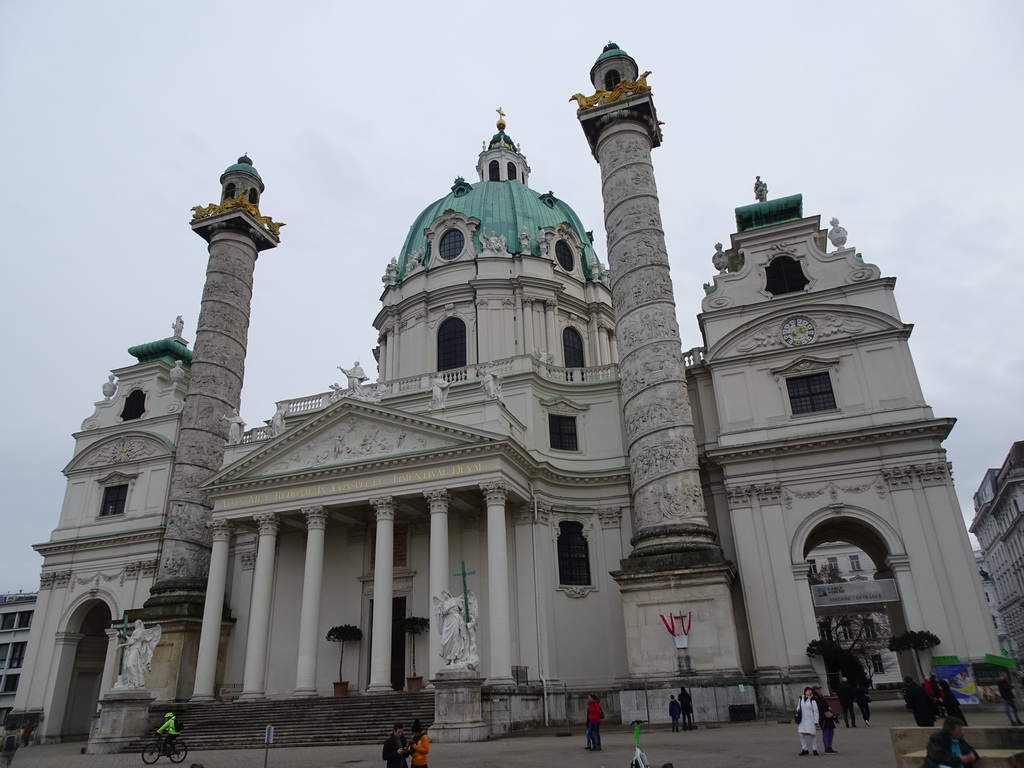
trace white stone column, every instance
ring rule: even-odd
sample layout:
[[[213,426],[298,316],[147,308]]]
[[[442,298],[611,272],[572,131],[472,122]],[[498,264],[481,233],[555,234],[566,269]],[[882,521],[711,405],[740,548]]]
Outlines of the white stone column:
[[[556,364],[560,365],[564,365],[564,356],[560,354],[561,350],[561,346],[558,342],[556,331],[556,312],[557,306],[556,302],[552,300],[544,301],[545,313],[545,330],[547,351],[555,356]]]
[[[532,298],[524,297],[523,299],[524,353],[530,355],[536,347],[534,328],[534,302]]]
[[[219,520],[208,523],[212,536],[210,568],[205,597],[203,618],[199,644],[194,691],[190,701],[215,701],[215,678],[221,630],[230,545],[232,530],[228,521]]]
[[[896,582],[908,630],[919,630],[928,628],[921,607],[910,566],[909,557],[905,555],[892,555],[885,560],[890,569]]]
[[[258,547],[253,579],[252,595],[243,676],[243,690],[240,700],[265,699],[265,684],[267,653],[276,549],[276,541],[279,525],[276,514],[253,515],[259,527]]]
[[[429,502],[430,520],[429,575],[430,615],[428,679],[433,679],[442,666],[441,649],[441,640],[433,610],[433,598],[438,597],[449,584],[449,573],[448,494],[447,490],[424,491],[424,496]]]
[[[394,497],[386,496],[368,500],[376,511],[376,537],[373,594],[372,644],[371,648],[369,693],[392,691],[391,674],[391,644],[393,597],[393,575]]]
[[[319,633],[326,513],[323,506],[318,505],[301,509],[307,523],[307,536],[302,597],[299,628],[296,683],[293,695],[299,697],[316,695],[316,674]]]
[[[600,342],[597,329],[599,324],[595,316],[591,316],[588,322],[588,337],[586,341],[587,355],[584,362],[588,366],[595,366],[601,364],[601,357]]]
[[[598,326],[598,352],[599,356],[598,365],[608,365],[611,361],[608,334],[608,330],[604,325],[599,323]]]
[[[59,632],[54,635],[55,644],[51,672],[53,676],[53,687],[48,694],[52,697],[44,719],[40,725],[41,732],[37,738],[40,740],[44,737],[60,735],[69,701],[68,692],[73,681],[74,664],[78,646],[84,635],[80,633]]]
[[[397,378],[397,372],[394,353],[395,343],[395,334],[393,325],[388,325],[385,330],[385,337],[386,353],[384,357],[385,363],[385,373],[380,377],[384,380]]]
[[[507,540],[505,503],[509,486],[499,481],[480,484],[487,506],[487,534],[489,665],[488,684],[515,684],[511,674],[511,634]]]
[[[388,355],[387,331],[379,334],[378,338],[379,352],[379,364],[378,362],[379,378],[382,381],[387,381],[390,370]]]

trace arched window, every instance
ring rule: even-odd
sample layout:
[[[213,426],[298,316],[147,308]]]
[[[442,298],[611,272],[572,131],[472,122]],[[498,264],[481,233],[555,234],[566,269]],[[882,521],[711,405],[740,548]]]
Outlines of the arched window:
[[[489,171],[489,181],[500,181],[500,163],[496,160],[491,160],[488,167]]]
[[[582,523],[571,521],[561,521],[559,525],[559,534],[557,540],[557,546],[559,577],[559,583],[563,585],[586,586],[591,584],[591,577],[589,563],[589,545],[583,533],[583,527]]]
[[[779,256],[771,262],[765,271],[766,281],[765,289],[774,296],[800,291],[810,282],[803,273],[800,263],[788,256]]]
[[[563,331],[563,354],[565,367],[580,368],[585,367],[583,342],[579,333],[573,327],[566,327]]]
[[[517,176],[517,170],[516,165],[512,162],[507,162],[507,174],[508,180],[516,180]]]
[[[466,326],[461,319],[452,317],[446,320],[439,326],[437,340],[437,367],[439,371],[448,370],[465,366],[467,361]]]
[[[248,192],[248,198],[250,203],[254,205],[258,205],[258,191],[254,188],[250,188]]]
[[[563,240],[556,241],[555,250],[556,258],[559,264],[565,271],[569,272],[573,271],[575,262],[572,249],[567,242]]]
[[[141,389],[136,389],[131,392],[126,399],[124,407],[121,416],[122,421],[140,419],[145,412],[145,394]]]
[[[236,196],[236,188],[235,184],[231,183],[225,187],[224,196],[223,200],[231,199]]]
[[[465,238],[462,232],[456,229],[450,229],[442,237],[439,244],[439,255],[442,260],[451,260],[456,258],[460,255],[464,248],[465,242]]]
[[[609,70],[605,76],[605,90],[612,91],[622,78],[618,70]]]

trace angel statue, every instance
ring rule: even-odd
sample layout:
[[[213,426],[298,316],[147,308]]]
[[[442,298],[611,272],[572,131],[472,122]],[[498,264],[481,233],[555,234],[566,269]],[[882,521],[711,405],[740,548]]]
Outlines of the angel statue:
[[[162,635],[162,627],[158,624],[146,630],[142,620],[135,620],[134,629],[124,643],[116,647],[124,647],[123,666],[123,671],[113,686],[114,689],[133,689],[144,688],[145,674],[152,671],[151,663],[154,650]]]
[[[472,590],[468,591],[465,596],[453,597],[448,590],[443,590],[440,596],[432,598],[438,629],[441,636],[441,656],[445,661],[446,666],[464,666],[474,670],[479,662],[476,643],[476,629],[479,609],[477,600]]]

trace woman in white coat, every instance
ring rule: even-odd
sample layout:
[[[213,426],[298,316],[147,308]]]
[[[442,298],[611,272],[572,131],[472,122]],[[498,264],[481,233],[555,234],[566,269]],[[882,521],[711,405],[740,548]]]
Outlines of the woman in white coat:
[[[817,746],[817,731],[819,727],[819,710],[817,704],[812,695],[812,689],[808,686],[804,690],[796,709],[796,715],[798,727],[798,733],[802,750],[798,756],[808,756],[808,735],[810,738],[810,747],[814,755],[818,755]]]

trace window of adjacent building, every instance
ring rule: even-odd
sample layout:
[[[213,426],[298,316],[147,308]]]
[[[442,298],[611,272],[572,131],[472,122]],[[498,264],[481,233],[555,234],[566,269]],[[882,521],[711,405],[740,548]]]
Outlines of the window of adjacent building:
[[[517,177],[517,169],[516,165],[512,162],[508,162],[507,167],[507,176],[509,180],[515,180]]]
[[[2,689],[2,693],[12,693],[17,691],[20,675],[18,674],[9,674],[4,677]]]
[[[563,347],[564,367],[570,367],[581,368],[585,366],[583,342],[579,333],[573,327],[566,327],[563,331]]]
[[[605,86],[605,90],[612,91],[621,80],[621,76],[618,70],[613,69],[607,72],[604,79]]]
[[[827,559],[828,565],[831,569],[835,569],[838,570],[838,557],[828,557]]]
[[[816,561],[815,559],[808,559],[807,562],[809,566],[809,572],[812,574],[817,574],[818,572]]]
[[[0,670],[5,669],[10,647],[10,643],[4,643],[0,645]]]
[[[448,370],[465,366],[467,361],[466,328],[465,324],[460,318],[449,318],[442,323],[438,330],[437,345],[437,367],[439,371]]]
[[[15,629],[16,615],[15,613],[8,613],[1,616],[0,619],[0,630],[11,630]]]
[[[565,416],[549,414],[549,432],[551,448],[557,450],[578,451],[578,444],[576,418],[572,416]]]
[[[766,281],[765,290],[775,296],[800,291],[810,282],[803,273],[800,263],[788,256],[779,256],[771,262],[765,270]]]
[[[864,636],[868,639],[878,639],[878,631],[877,626],[874,620],[866,617],[863,622]]]
[[[489,164],[488,170],[489,176],[489,181],[500,181],[500,163],[496,160],[492,160]]]
[[[11,645],[10,658],[9,657],[8,669],[20,668],[23,666],[27,642],[18,642]]]
[[[881,655],[879,654],[875,654],[871,656],[872,674],[884,674],[884,667]]]
[[[589,544],[583,533],[583,526],[580,522],[568,521],[559,522],[559,532],[557,540],[557,546],[559,577],[559,583],[563,585],[585,586],[591,584],[591,578],[589,562]]]
[[[851,571],[858,571],[862,570],[859,555],[850,555],[850,567]]]
[[[836,410],[836,405],[830,375],[825,372],[804,376],[788,378],[786,381],[792,412],[795,415],[823,411]]]
[[[446,232],[440,240],[438,252],[441,259],[446,260],[451,260],[456,258],[460,255],[464,248],[465,242],[465,238],[462,232],[456,229],[451,229]]]
[[[575,261],[572,249],[568,243],[563,240],[558,240],[555,245],[555,250],[556,258],[559,264],[565,271],[570,272],[574,269]]]
[[[131,392],[126,399],[124,407],[121,416],[122,421],[140,419],[145,412],[145,394],[141,389],[136,389]]]
[[[109,486],[105,488],[100,513],[101,517],[123,514],[125,509],[128,489],[128,484]]]
[[[17,628],[27,628],[31,626],[33,611],[26,611],[17,613]]]

